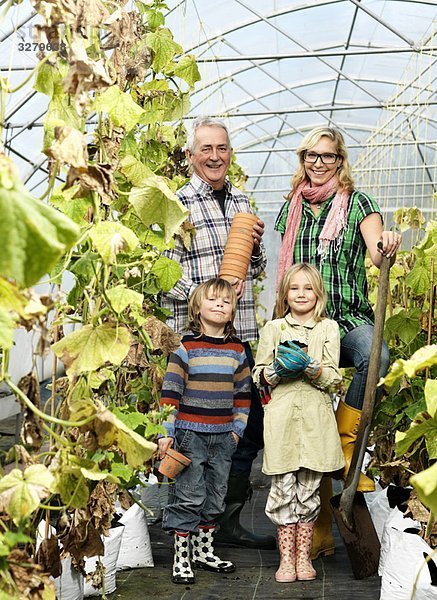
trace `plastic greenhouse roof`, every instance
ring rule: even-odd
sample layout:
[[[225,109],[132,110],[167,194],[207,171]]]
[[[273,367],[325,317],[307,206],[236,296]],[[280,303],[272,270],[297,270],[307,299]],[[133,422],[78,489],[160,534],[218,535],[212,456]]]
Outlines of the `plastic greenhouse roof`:
[[[282,202],[296,164],[295,149],[304,134],[316,125],[333,124],[343,131],[350,150],[357,186],[375,196],[387,214],[402,206],[419,206],[429,215],[437,207],[432,198],[437,175],[436,2],[415,0],[321,0],[317,1],[255,0],[169,0],[166,24],[187,53],[197,56],[202,79],[195,87],[186,121],[198,115],[214,115],[224,118],[230,128],[232,141],[238,160],[248,175],[247,190],[252,192],[262,217],[273,218]],[[44,170],[45,156],[39,153],[42,143],[42,121],[46,106],[28,83],[7,104],[4,143],[18,164],[29,189],[36,189],[47,179]],[[19,41],[32,41],[32,25],[37,22],[30,2],[26,1],[9,9],[0,24],[0,67],[15,86],[24,80],[24,71],[37,65],[36,53],[18,51]]]

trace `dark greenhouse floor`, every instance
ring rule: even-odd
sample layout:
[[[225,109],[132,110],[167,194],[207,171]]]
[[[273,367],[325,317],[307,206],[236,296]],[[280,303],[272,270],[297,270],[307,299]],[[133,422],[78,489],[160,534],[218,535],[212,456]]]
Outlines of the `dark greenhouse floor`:
[[[280,584],[275,581],[274,574],[278,565],[278,551],[263,551],[224,547],[217,548],[217,553],[224,559],[232,560],[237,566],[236,572],[228,575],[220,575],[203,571],[196,571],[196,583],[190,586],[176,585],[171,582],[172,539],[161,531],[160,523],[149,527],[155,567],[151,568],[117,572],[117,590],[107,598],[111,600],[119,599],[128,600],[158,599],[173,600],[263,600],[278,599],[339,600],[375,600],[379,598],[380,578],[376,576],[358,581],[354,579],[345,549],[337,530],[335,530],[337,549],[334,556],[319,559],[313,563],[317,571],[317,579],[309,582],[297,582],[290,584]],[[263,513],[268,491],[268,478],[262,475],[259,460],[253,467],[254,492],[251,504],[246,504],[241,522],[249,529],[261,533],[275,533],[274,527]]]
[[[309,582],[297,582],[290,584],[280,584],[275,581],[274,574],[278,565],[278,551],[263,551],[224,547],[217,548],[217,553],[224,559],[232,560],[237,566],[236,573],[221,575],[197,570],[195,584],[190,586],[176,585],[171,582],[172,538],[164,534],[159,522],[149,527],[155,567],[151,568],[136,569],[117,572],[117,590],[107,596],[108,600],[151,600],[155,599],[172,600],[254,600],[289,599],[326,600],[379,600],[380,578],[376,576],[358,581],[354,579],[344,545],[335,527],[334,530],[337,549],[333,556],[319,559],[313,563],[317,571],[317,579]],[[251,503],[246,503],[241,520],[245,527],[258,533],[275,533],[275,529],[264,513],[269,483],[268,478],[261,473],[261,455],[253,466],[252,477],[254,492]],[[15,419],[11,418],[1,422],[0,450],[6,451],[14,442]]]

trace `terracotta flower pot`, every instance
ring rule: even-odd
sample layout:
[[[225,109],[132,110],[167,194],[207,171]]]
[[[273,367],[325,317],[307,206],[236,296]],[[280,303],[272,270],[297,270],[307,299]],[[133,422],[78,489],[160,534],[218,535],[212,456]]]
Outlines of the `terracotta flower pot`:
[[[219,275],[224,278],[232,281],[236,278],[245,280],[253,249],[254,240],[253,239],[253,226],[258,220],[258,216],[248,213],[235,213],[230,230],[228,239],[225,248]]]
[[[165,456],[161,461],[159,466],[158,471],[165,476],[171,479],[173,479],[186,467],[191,463],[191,460],[172,448],[169,448],[166,452]]]

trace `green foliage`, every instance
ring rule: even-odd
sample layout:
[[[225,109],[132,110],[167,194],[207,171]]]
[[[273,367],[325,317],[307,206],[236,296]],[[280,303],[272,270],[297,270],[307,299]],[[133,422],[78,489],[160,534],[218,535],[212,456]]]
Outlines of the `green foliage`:
[[[112,515],[116,491],[127,489],[138,481],[138,473],[150,470],[156,447],[156,435],[164,432],[162,422],[168,415],[156,410],[167,355],[179,345],[181,339],[162,322],[166,316],[159,304],[159,292],[171,289],[181,276],[181,267],[161,254],[173,245],[173,237],[180,234],[188,245],[190,234],[185,224],[188,213],[174,193],[188,178],[184,155],[185,129],[179,121],[189,108],[189,92],[200,78],[194,56],[186,55],[165,26],[164,1],[123,3],[91,0],[85,9],[80,3],[57,4],[48,13],[42,3],[35,4],[42,33],[65,40],[67,52],[55,52],[37,67],[34,89],[47,97],[47,113],[44,122],[44,152],[51,158],[49,178],[43,201],[33,198],[19,180],[9,158],[0,153],[0,197],[2,248],[0,259],[0,344],[5,380],[28,408],[25,425],[32,436],[39,418],[41,439],[31,438],[35,448],[42,446],[45,429],[50,433],[50,452],[34,455],[35,465],[29,465],[25,448],[16,451],[18,466],[0,480],[0,508],[15,522],[15,539],[0,535],[0,576],[7,580],[6,590],[15,589],[6,562],[16,544],[35,538],[33,519],[42,506],[58,508],[64,520],[74,518],[74,530],[106,532],[95,515]],[[55,384],[54,392],[59,404],[55,415],[44,414],[30,388],[16,388],[8,375],[8,349],[12,346],[14,328],[20,325],[42,330],[41,351],[46,350],[50,339],[55,340],[51,347],[68,374]],[[74,282],[66,298],[64,292],[40,299],[27,288],[48,274],[60,285],[67,275]],[[41,597],[55,597],[46,580],[41,585]],[[61,178],[66,184],[55,188],[53,183]]]
[[[2,251],[0,255],[0,272],[2,276],[13,279],[19,286],[28,287],[36,283],[77,240],[79,232],[78,228],[70,219],[51,207],[33,198],[21,184],[14,166],[9,158],[0,154],[0,210],[2,217],[0,224],[0,236],[2,240]]]

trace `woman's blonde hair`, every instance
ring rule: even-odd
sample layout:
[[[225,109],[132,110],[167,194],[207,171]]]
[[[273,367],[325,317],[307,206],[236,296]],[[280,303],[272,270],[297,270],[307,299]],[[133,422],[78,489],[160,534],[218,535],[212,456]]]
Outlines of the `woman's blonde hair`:
[[[274,314],[276,318],[282,318],[291,311],[287,301],[287,297],[291,283],[294,277],[298,272],[303,271],[308,278],[317,299],[314,309],[313,317],[314,321],[321,321],[326,315],[326,308],[327,296],[324,284],[320,273],[316,267],[307,263],[300,263],[292,266],[287,270],[281,280],[278,292]]]
[[[327,137],[336,145],[336,153],[341,157],[342,161],[337,171],[337,176],[340,184],[347,192],[351,193],[354,189],[354,183],[352,177],[352,171],[348,156],[347,148],[343,136],[339,130],[331,127],[320,126],[310,131],[304,138],[296,150],[299,160],[298,168],[292,178],[291,183],[292,189],[287,199],[291,199],[297,187],[304,181],[308,179],[305,171],[304,156],[305,152],[311,149],[319,142],[322,137]]]
[[[231,320],[225,325],[224,332],[224,339],[234,336],[236,332],[233,323],[235,317],[237,305],[237,295],[232,285],[226,280],[219,278],[213,278],[197,286],[192,295],[189,301],[188,308],[188,328],[194,333],[200,335],[204,333],[200,316],[201,303],[212,293],[228,298],[232,304],[232,309]]]

